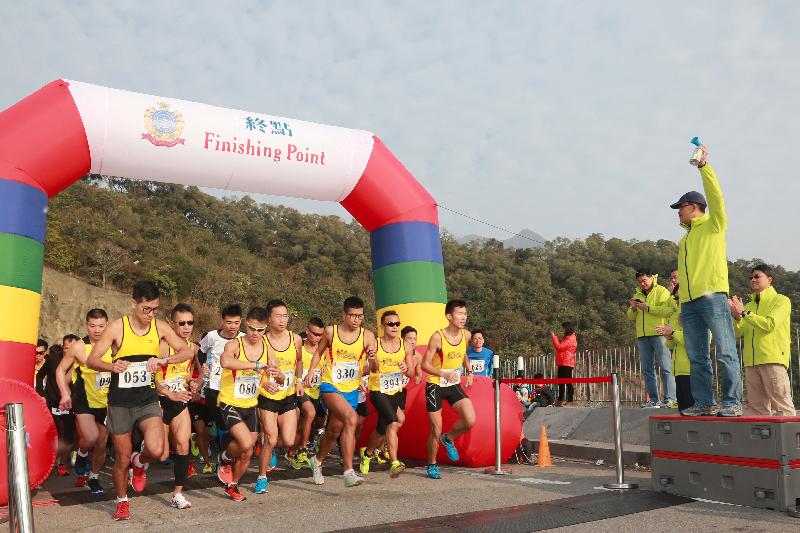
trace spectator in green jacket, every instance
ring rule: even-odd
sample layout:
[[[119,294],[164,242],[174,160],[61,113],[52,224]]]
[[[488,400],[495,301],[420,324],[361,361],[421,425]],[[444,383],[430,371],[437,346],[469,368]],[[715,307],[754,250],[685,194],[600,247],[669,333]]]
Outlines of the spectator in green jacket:
[[[668,290],[657,283],[657,275],[653,275],[646,271],[641,270],[636,272],[637,287],[633,296],[629,301],[628,318],[636,323],[637,343],[644,376],[646,389],[649,399],[641,407],[648,408],[668,407],[673,408],[677,407],[675,395],[675,384],[671,369],[671,359],[663,337],[656,331],[656,327],[665,324],[668,318],[674,311],[673,299]],[[662,381],[664,397],[663,402],[659,402],[659,394],[656,377],[656,365],[659,369]]]
[[[668,324],[655,327],[656,331],[666,339],[666,346],[672,351],[672,372],[675,380],[678,409],[683,410],[687,409],[695,403],[691,393],[690,370],[690,364],[686,350],[682,324],[679,310],[671,315]],[[672,291],[677,309],[679,309],[679,302],[678,285],[675,284]]]
[[[796,416],[787,370],[790,363],[790,326],[791,304],[789,298],[780,294],[772,287],[773,275],[770,267],[762,264],[754,267],[751,272],[751,287],[754,291],[746,305],[739,297],[733,296],[729,301],[730,310],[734,318],[734,325],[737,336],[744,338],[743,349],[743,360],[747,389],[747,399],[749,410],[758,415],[770,416],[774,413],[784,416]]]
[[[679,292],[685,344],[691,364],[691,386],[695,405],[681,413],[688,416],[707,416],[717,414],[730,417],[742,415],[742,390],[740,366],[730,311],[727,304],[729,289],[726,249],[727,216],[721,189],[714,171],[706,161],[708,152],[703,145],[703,155],[698,166],[706,196],[695,191],[688,192],[669,207],[677,210],[681,226],[687,230],[678,245],[678,266]],[[722,379],[722,409],[717,409],[712,387],[713,372],[709,346],[709,330],[712,334]]]

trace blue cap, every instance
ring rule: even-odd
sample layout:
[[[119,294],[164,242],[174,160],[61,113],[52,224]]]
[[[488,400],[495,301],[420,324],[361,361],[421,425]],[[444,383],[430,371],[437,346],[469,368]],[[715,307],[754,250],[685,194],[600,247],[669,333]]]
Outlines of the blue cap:
[[[700,193],[696,191],[690,191],[681,196],[678,201],[669,206],[673,209],[679,209],[683,204],[688,203],[694,203],[699,204],[706,208],[707,204],[705,197]]]

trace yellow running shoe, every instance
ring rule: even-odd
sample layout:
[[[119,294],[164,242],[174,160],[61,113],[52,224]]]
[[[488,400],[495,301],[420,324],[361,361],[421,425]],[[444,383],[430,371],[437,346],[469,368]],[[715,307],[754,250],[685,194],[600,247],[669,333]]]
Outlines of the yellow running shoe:
[[[370,460],[373,459],[371,455],[366,453],[367,449],[366,447],[362,447],[359,451],[360,460],[360,464],[359,466],[361,474],[365,476],[369,473]]]
[[[216,471],[215,467],[210,463],[206,463],[203,465],[202,472],[204,474],[214,474]]]
[[[392,461],[390,471],[390,478],[397,478],[405,469],[405,464],[398,460],[394,460],[396,461]]]

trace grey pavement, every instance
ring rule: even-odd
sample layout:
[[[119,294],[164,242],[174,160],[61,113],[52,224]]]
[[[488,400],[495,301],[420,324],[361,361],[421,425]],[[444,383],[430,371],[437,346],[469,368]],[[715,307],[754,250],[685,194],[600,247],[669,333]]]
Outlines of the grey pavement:
[[[471,531],[491,530],[492,517],[513,516],[510,507],[544,503],[543,509],[558,507],[558,500],[603,494],[602,484],[613,480],[613,470],[607,467],[555,460],[553,468],[511,465],[512,475],[499,477],[483,473],[483,469],[442,467],[442,480],[427,480],[423,465],[411,467],[397,479],[391,479],[386,471],[372,472],[363,486],[347,489],[343,487],[340,469],[333,458],[326,461],[326,484],[319,486],[312,485],[309,470],[278,470],[270,475],[270,492],[265,495],[253,495],[254,468],[249,472],[242,487],[248,499],[238,503],[225,499],[220,485],[212,478],[202,475],[189,480],[184,493],[194,507],[181,511],[169,507],[172,467],[155,465],[149,470],[149,484],[145,495],[135,496],[129,491],[132,518],[129,522],[115,523],[112,518],[114,507],[108,466],[101,476],[106,492],[101,501],[92,501],[87,489],[71,487],[75,477],[49,479],[34,496],[35,501],[59,500],[60,505],[36,506],[33,511],[38,532],[105,531],[118,528],[128,531],[191,531],[195,532],[265,530],[311,532],[377,526],[376,530],[419,530],[398,522],[497,509],[497,513],[475,513],[481,519]],[[570,531],[660,531],[692,528],[693,532],[717,530],[740,530],[799,531],[800,521],[780,513],[719,504],[681,502],[667,507],[571,526]],[[637,481],[644,490],[649,488],[650,473],[645,471],[631,471],[626,474],[628,481]],[[623,499],[614,513],[626,513]],[[529,530],[540,530],[544,524],[536,525],[534,519]],[[581,513],[565,505],[564,513]],[[519,524],[516,530],[526,530],[527,525]],[[453,526],[446,530],[464,529]]]

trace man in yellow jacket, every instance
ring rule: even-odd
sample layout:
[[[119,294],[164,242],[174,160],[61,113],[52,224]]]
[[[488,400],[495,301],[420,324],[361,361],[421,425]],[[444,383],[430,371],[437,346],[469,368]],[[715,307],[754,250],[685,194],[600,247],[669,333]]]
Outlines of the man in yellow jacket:
[[[668,290],[657,283],[657,276],[641,270],[636,272],[637,288],[629,301],[628,318],[636,323],[637,344],[647,393],[649,397],[648,401],[641,406],[645,408],[656,408],[663,407],[676,408],[675,385],[669,351],[666,346],[664,338],[656,330],[657,326],[664,325],[674,310],[673,299]],[[659,395],[655,367],[659,368],[663,389],[663,402],[659,402]]]
[[[772,286],[773,277],[771,268],[766,265],[756,265],[751,272],[751,286],[754,291],[749,302],[745,305],[739,297],[733,296],[729,301],[729,306],[734,319],[734,324],[737,336],[744,338],[743,349],[743,361],[745,368],[748,406],[750,410],[759,415],[770,416],[774,413],[783,416],[795,416],[796,412],[792,401],[791,388],[787,372],[790,362],[790,326],[791,304],[789,298],[778,293]]]
[[[681,226],[687,231],[679,242],[678,265],[679,291],[686,349],[691,363],[691,387],[695,405],[681,413],[687,416],[707,416],[716,414],[733,417],[742,415],[742,389],[740,365],[730,311],[727,304],[729,288],[726,249],[727,216],[721,189],[715,173],[707,161],[707,148],[702,146],[703,154],[698,166],[706,197],[694,190],[687,193],[669,207],[677,210]],[[717,410],[712,387],[713,373],[709,347],[709,329],[713,335],[722,381],[722,408]]]

